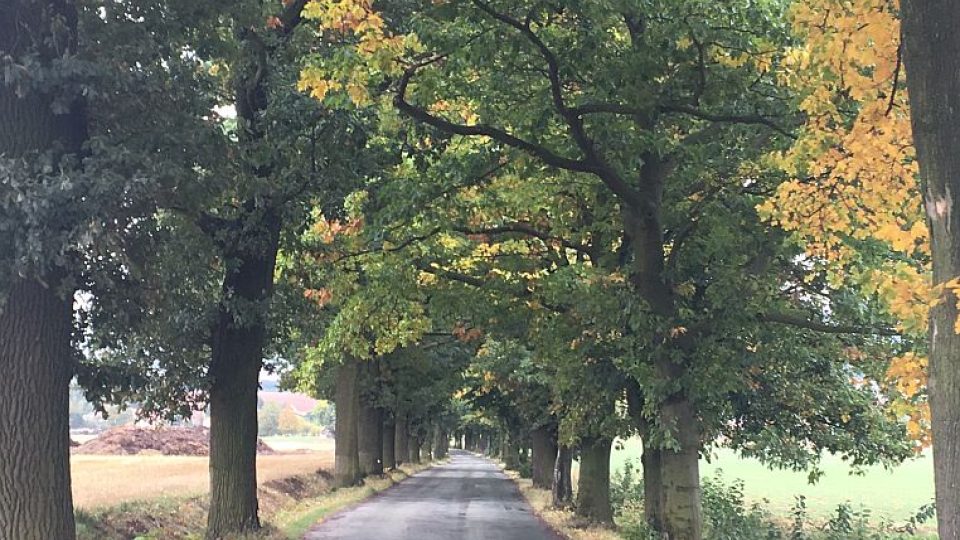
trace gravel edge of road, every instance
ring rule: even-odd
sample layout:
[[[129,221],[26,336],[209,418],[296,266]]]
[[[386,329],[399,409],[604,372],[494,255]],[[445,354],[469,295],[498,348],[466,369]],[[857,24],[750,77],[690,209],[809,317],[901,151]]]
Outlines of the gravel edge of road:
[[[572,540],[572,537],[568,535],[563,531],[555,526],[543,516],[540,510],[521,488],[519,481],[520,477],[516,471],[508,470],[501,461],[492,459],[481,454],[474,454],[490,461],[500,468],[504,475],[508,477],[522,500],[530,507],[532,515],[536,518],[545,529],[549,531],[559,540]]]

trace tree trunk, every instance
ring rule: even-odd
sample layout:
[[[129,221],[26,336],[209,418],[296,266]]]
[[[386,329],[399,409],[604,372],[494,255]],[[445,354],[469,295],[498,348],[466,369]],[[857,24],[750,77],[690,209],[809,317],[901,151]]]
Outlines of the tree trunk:
[[[531,469],[533,486],[542,489],[551,489],[554,477],[554,471],[557,455],[557,438],[555,426],[543,426],[531,432]]]
[[[382,444],[383,470],[391,470],[396,468],[398,463],[396,457],[395,442],[396,444],[396,427],[393,420],[391,419],[384,422],[383,427],[382,436],[383,446]]]
[[[360,402],[358,435],[359,455],[361,473],[365,476],[372,475],[377,476],[383,474],[383,414],[377,403],[381,392],[379,379],[380,367],[380,360],[372,360],[361,363],[359,376],[360,384]]]
[[[0,483],[0,540],[22,540],[73,539],[75,535],[70,476],[68,389],[72,375],[71,356],[72,302],[62,298],[49,286],[35,280],[18,279],[9,291],[6,301],[0,308],[0,368],[5,376],[0,395]]]
[[[552,491],[552,503],[555,508],[565,508],[569,507],[572,501],[572,452],[571,448],[565,445],[560,445],[558,449],[557,456],[555,461]]]
[[[73,290],[59,291],[63,283],[58,271],[43,267],[45,260],[36,268],[11,272],[9,253],[3,253],[3,287],[0,291],[0,369],[4,378],[0,393],[0,540],[74,540],[75,532],[69,461],[69,382],[73,375],[71,338]],[[83,100],[44,93],[32,79],[45,74],[32,72],[24,77],[23,93],[19,95],[15,85],[0,81],[0,156],[13,161],[23,157],[33,162],[32,153],[51,153],[54,161],[64,154],[80,154],[87,139],[87,124]],[[77,14],[73,1],[53,0],[47,2],[7,0],[0,9],[0,57],[12,59],[14,71],[20,58],[31,56],[44,68],[53,69],[53,79],[60,74],[52,63],[70,59],[77,53]],[[69,110],[55,113],[53,103],[58,96]],[[58,222],[47,226],[69,228],[73,223]],[[24,275],[34,271],[40,278]],[[67,252],[74,246],[61,246]]]
[[[960,17],[960,2],[904,0],[902,6],[904,57],[910,101],[914,141],[916,148],[932,245],[933,282],[939,286],[960,275],[960,218],[953,219],[954,212],[960,215],[960,92],[960,37],[955,26]],[[930,312],[930,348],[928,389],[932,416],[933,448],[938,526],[940,538],[954,540],[960,538],[960,335],[954,330],[958,315],[956,291],[945,289],[941,300]]]
[[[206,535],[209,540],[259,529],[256,464],[258,436],[257,409],[257,395],[264,348],[267,335],[267,320],[277,254],[279,247],[280,219],[268,210],[252,232],[245,226],[239,226],[230,242],[236,248],[227,248],[225,253],[228,269],[223,282],[217,326],[214,331],[210,369],[210,505]],[[236,314],[239,309],[245,310],[243,319],[238,319]]]
[[[663,530],[664,507],[663,502],[662,463],[662,450],[646,446],[646,439],[644,439],[644,447],[641,459],[643,471],[644,491],[644,512],[645,520],[653,529],[658,531]]]
[[[409,452],[408,447],[409,443],[408,424],[405,416],[398,413],[395,426],[395,449],[396,463],[398,466],[405,462],[409,461]]]
[[[644,445],[641,459],[643,470],[644,492],[644,513],[645,521],[656,531],[662,531],[664,521],[662,471],[661,449],[650,444],[651,438],[651,427],[643,412],[643,401],[642,390],[635,379],[629,378],[625,381],[628,414],[634,422],[642,439]]]
[[[359,404],[358,365],[356,360],[348,359],[338,368],[336,381],[335,400],[336,413],[335,424],[335,463],[334,482],[337,487],[347,487],[357,485],[362,478],[358,451],[358,426]]]
[[[663,522],[663,531],[671,538],[683,538],[700,539],[702,520],[700,501],[699,454],[699,430],[689,401],[674,398],[663,404],[661,414],[665,425],[676,425],[676,430],[674,435],[680,446],[679,450],[665,449],[660,450]]]
[[[661,453],[661,496],[663,516],[660,532],[672,539],[702,540],[702,520],[698,455],[700,444],[698,423],[693,403],[686,388],[678,388],[660,404],[659,426],[676,426],[674,436],[680,445],[679,449],[663,449]],[[651,200],[651,206],[645,209],[625,206],[623,210],[624,230],[629,238],[634,258],[630,276],[631,284],[641,299],[649,305],[653,313],[667,321],[674,321],[677,317],[677,308],[672,285],[668,282],[664,269],[665,262],[663,233],[660,211],[664,183],[670,167],[657,156],[649,154],[643,156],[641,175]],[[673,385],[686,378],[687,370],[686,359],[695,345],[694,336],[684,333],[664,337],[664,350],[658,351],[654,360],[657,376],[664,384]]]
[[[508,470],[518,470],[520,467],[520,450],[517,441],[517,437],[510,433],[504,433],[501,446],[502,450],[501,459],[504,463],[504,467]]]
[[[382,417],[380,409],[373,405],[365,403],[361,400],[359,419],[358,449],[361,474],[365,476],[374,475],[383,475],[383,448]]]
[[[413,464],[420,464],[421,462],[420,450],[421,442],[418,435],[414,434],[409,436],[408,441],[408,461]]]
[[[425,434],[421,440],[421,451],[420,449],[421,460],[429,462],[433,459],[433,429],[429,429]]]
[[[443,459],[443,450],[441,441],[443,436],[439,428],[435,428],[433,432],[432,443],[432,454],[435,459]]]
[[[580,471],[576,509],[576,514],[581,517],[597,523],[613,524],[613,511],[610,500],[610,459],[612,440],[608,438],[593,438],[583,440],[581,450]],[[670,536],[677,539],[688,538],[681,536]]]

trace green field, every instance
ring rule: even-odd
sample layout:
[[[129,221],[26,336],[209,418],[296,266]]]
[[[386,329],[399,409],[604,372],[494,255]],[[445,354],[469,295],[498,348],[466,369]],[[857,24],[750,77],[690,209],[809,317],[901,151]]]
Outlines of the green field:
[[[771,471],[755,460],[740,458],[730,450],[718,450],[711,462],[701,461],[701,477],[712,477],[721,471],[726,480],[742,479],[745,484],[745,494],[751,502],[767,500],[766,506],[777,515],[787,516],[797,495],[805,495],[810,516],[819,517],[831,514],[838,505],[849,501],[855,510],[862,507],[870,510],[873,516],[899,522],[916,513],[922,505],[932,502],[934,495],[932,460],[929,453],[907,462],[892,470],[876,467],[868,469],[864,476],[851,476],[849,467],[837,457],[825,456],[820,467],[826,473],[815,486],[808,483],[806,473],[779,470]],[[612,470],[619,470],[627,459],[639,466],[641,448],[638,439],[623,442],[624,448],[613,452]]]

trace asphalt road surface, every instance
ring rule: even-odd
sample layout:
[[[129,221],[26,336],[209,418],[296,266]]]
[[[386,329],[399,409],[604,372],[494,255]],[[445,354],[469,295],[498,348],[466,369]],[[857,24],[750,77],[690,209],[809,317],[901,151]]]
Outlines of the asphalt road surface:
[[[513,483],[491,461],[460,451],[452,450],[450,461],[419,473],[384,491],[358,506],[331,517],[307,533],[306,540],[559,540],[536,516]]]

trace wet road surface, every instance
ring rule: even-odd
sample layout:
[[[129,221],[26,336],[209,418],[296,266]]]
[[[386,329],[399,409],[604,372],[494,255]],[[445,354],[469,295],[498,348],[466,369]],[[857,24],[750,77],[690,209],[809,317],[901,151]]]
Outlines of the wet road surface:
[[[306,540],[559,540],[536,516],[513,483],[491,461],[460,451],[452,450],[450,461],[419,473],[388,489],[359,505],[333,516],[314,528],[305,536]]]

